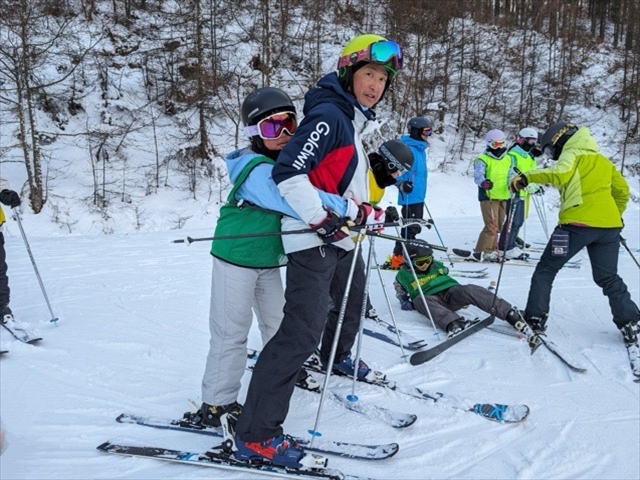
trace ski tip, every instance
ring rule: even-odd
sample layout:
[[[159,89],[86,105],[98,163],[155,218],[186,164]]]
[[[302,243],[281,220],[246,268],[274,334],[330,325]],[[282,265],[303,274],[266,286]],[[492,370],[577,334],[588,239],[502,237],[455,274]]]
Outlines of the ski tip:
[[[110,441],[107,441],[103,443],[96,447],[98,449],[96,450],[107,451],[111,448],[112,445]]]
[[[417,420],[417,415],[413,414],[407,414],[403,420],[404,421],[393,424],[392,423],[392,427],[397,428],[405,428],[410,426],[414,424]]]
[[[35,338],[27,341],[25,343],[32,345],[36,345],[37,344],[43,340],[42,338]]]

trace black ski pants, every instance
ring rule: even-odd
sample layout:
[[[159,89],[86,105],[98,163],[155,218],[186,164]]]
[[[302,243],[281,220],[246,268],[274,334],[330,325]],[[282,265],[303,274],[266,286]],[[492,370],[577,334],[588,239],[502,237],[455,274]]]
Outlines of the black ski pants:
[[[418,203],[414,204],[401,205],[402,218],[407,219],[423,219],[424,209],[424,203]],[[422,230],[421,225],[412,225],[401,229],[401,237],[407,239],[415,239]],[[403,255],[403,250],[400,242],[396,242],[393,253],[397,255]]]
[[[0,231],[0,307],[9,304],[10,300],[10,292],[8,280],[7,269],[5,245],[4,235]]]
[[[608,299],[614,322],[619,328],[626,324],[639,318],[640,314],[637,306],[632,300],[626,285],[617,272],[620,243],[621,228],[599,228],[564,225],[555,229],[561,228],[569,233],[569,250],[566,256],[552,256],[551,251],[552,240],[549,241],[533,274],[526,307],[526,316],[531,317],[539,317],[550,312],[550,298],[553,282],[559,270],[582,249],[586,246],[591,265],[593,278],[596,284],[602,288],[603,293]]]
[[[365,271],[362,257],[330,245],[305,250],[289,254],[286,275],[284,316],[278,331],[264,347],[254,368],[243,409],[236,426],[236,431],[244,441],[261,441],[282,434],[282,425],[288,412],[290,400],[298,374],[303,364],[316,349],[322,336],[321,355],[328,359],[341,304],[345,294],[348,275],[355,256],[356,265],[335,360],[337,363],[349,355],[358,331],[365,285]]]

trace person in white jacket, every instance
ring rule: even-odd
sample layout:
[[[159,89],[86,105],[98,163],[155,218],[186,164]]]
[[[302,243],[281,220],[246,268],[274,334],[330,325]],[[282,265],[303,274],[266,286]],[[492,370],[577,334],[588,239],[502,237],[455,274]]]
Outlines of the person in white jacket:
[[[0,205],[0,322],[5,323],[13,320],[13,315],[9,306],[10,300],[10,293],[9,282],[7,272],[6,253],[4,245],[4,236],[2,231],[6,218],[4,211]],[[18,194],[9,188],[9,183],[4,179],[0,178],[0,203],[12,208],[18,207],[21,202]]]

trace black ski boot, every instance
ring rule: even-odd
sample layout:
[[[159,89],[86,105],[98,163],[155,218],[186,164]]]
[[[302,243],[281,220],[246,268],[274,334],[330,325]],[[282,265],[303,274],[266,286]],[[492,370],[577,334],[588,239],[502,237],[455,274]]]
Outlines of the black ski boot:
[[[634,345],[638,346],[638,334],[640,329],[638,323],[639,322],[631,322],[620,328],[620,330],[623,336],[623,340],[626,347]]]
[[[461,317],[461,318],[452,321],[447,325],[446,330],[447,334],[447,338],[450,338],[463,331],[466,327],[466,323],[465,319]]]
[[[0,307],[0,322],[4,323],[5,324],[9,324],[13,322],[14,318],[11,310],[9,306],[10,305],[3,305],[1,306]]]
[[[505,320],[517,330],[518,330],[528,343],[532,355],[539,347],[542,343],[538,333],[533,330],[525,318],[524,312],[518,310],[514,306],[508,313]]]
[[[640,319],[630,322],[620,328],[625,346],[626,347],[632,372],[635,378],[634,380],[636,383],[640,383],[640,347],[638,341],[638,336],[640,332]]]
[[[463,317],[461,317],[449,323],[446,328],[447,338],[451,338],[462,331],[479,322],[480,320],[477,318],[473,320],[468,320]]]
[[[313,378],[305,368],[301,368],[298,374],[297,380],[295,385],[300,388],[310,391],[315,392],[319,392],[321,388],[320,384]]]
[[[545,333],[547,328],[548,314],[544,314],[539,317],[526,317],[527,322],[534,332],[539,333],[537,334]]]
[[[233,402],[233,403],[221,406],[210,405],[206,403],[203,403],[200,409],[201,423],[206,426],[213,427],[221,427],[221,417],[225,414],[229,414],[237,419],[242,409],[242,405],[237,402]]]

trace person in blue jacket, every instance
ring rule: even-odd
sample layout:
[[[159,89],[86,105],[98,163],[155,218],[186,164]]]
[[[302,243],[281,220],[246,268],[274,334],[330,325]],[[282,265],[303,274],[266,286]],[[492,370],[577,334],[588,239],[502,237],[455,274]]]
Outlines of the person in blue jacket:
[[[428,139],[432,134],[432,123],[430,119],[417,116],[408,121],[408,134],[403,135],[400,140],[411,148],[414,158],[413,166],[410,170],[397,178],[398,196],[398,204],[401,208],[402,217],[406,219],[414,218],[419,219],[423,218],[427,188],[428,168]],[[396,242],[390,262],[391,269],[399,269],[402,265],[404,260],[401,242]],[[412,225],[401,229],[401,237],[408,239],[414,239],[422,230],[421,225]]]
[[[361,136],[375,116],[374,110],[402,66],[402,49],[398,44],[378,35],[364,34],[348,42],[338,59],[338,71],[325,75],[305,96],[304,117],[292,139],[282,150],[273,169],[273,178],[281,194],[300,219],[283,217],[282,232],[311,228],[315,233],[289,234],[282,238],[287,257],[284,317],[279,329],[262,351],[255,366],[244,405],[235,425],[235,457],[247,461],[265,461],[290,468],[300,468],[305,459],[305,450],[288,435],[283,434],[282,425],[287,415],[298,372],[321,341],[319,356],[325,366],[332,349],[332,338],[327,338],[327,331],[335,327],[353,265],[348,301],[345,308],[344,322],[336,351],[334,369],[363,378],[372,372],[363,362],[356,366],[350,355],[359,326],[365,287],[365,267],[361,256],[357,255],[349,224],[359,226],[384,222],[385,212],[370,204],[369,177],[370,166]],[[324,206],[317,190],[340,195],[349,205],[346,216]]]

